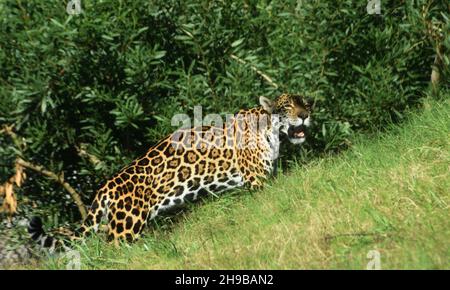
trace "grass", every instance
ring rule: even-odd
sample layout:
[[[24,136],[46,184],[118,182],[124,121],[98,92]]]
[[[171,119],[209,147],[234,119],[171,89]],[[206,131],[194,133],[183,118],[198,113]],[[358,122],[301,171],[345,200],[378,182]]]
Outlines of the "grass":
[[[89,239],[86,243],[75,247],[81,254],[82,268],[91,269],[117,268],[126,269],[303,269],[365,269],[368,262],[367,253],[372,250],[380,251],[381,269],[448,269],[450,258],[449,174],[450,124],[450,102],[437,102],[431,101],[426,103],[422,112],[411,114],[410,120],[399,127],[394,127],[370,139],[362,139],[356,142],[351,150],[339,155],[327,157],[305,165],[299,165],[288,173],[273,180],[260,192],[238,191],[194,205],[174,218],[159,219],[148,229],[144,238],[131,245],[122,245],[118,248],[106,243],[102,236]],[[38,264],[38,268],[65,268],[66,262],[61,258],[52,258]]]

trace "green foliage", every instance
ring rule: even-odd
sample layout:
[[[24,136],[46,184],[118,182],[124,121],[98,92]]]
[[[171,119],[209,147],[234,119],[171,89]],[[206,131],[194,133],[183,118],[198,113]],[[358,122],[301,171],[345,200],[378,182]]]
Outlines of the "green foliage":
[[[408,108],[417,104],[428,86],[434,57],[434,43],[427,35],[425,21],[433,21],[448,32],[448,5],[437,1],[382,1],[381,15],[369,15],[366,10],[367,1],[242,1],[82,0],[82,14],[68,16],[64,1],[26,1],[0,0],[0,124],[14,124],[18,134],[26,140],[25,158],[37,162],[54,171],[65,170],[66,176],[75,176],[74,185],[84,193],[87,203],[98,183],[136,157],[157,140],[175,129],[170,122],[175,113],[192,113],[194,106],[201,105],[204,113],[231,113],[243,107],[256,106],[259,94],[274,97],[283,92],[301,93],[314,97],[317,101],[314,115],[315,125],[310,141],[301,151],[290,148],[288,160],[305,153],[314,154],[342,149],[349,145],[352,133],[380,128],[393,121],[400,121]],[[57,204],[69,204],[63,192],[54,193],[55,185],[38,177],[29,182],[39,206],[47,203],[50,195]],[[12,143],[6,136],[0,136],[0,176],[3,181],[9,174],[14,156]],[[88,157],[80,157],[77,149],[82,147],[101,162],[93,164]],[[269,75],[279,88],[269,85],[254,69]],[[448,70],[445,65],[442,86],[448,86]],[[444,33],[444,51],[448,51],[449,43],[448,34]],[[232,59],[232,54],[244,60],[245,64]],[[430,8],[425,16],[421,13],[428,4]],[[444,64],[449,65],[448,56],[444,54]],[[53,213],[62,211],[57,205]]]

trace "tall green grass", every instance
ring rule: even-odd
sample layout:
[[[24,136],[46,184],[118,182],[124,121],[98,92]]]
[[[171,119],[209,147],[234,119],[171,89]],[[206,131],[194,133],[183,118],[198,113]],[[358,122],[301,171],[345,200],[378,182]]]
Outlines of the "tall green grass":
[[[107,244],[102,236],[91,238],[85,244],[74,247],[81,252],[81,268],[90,269],[110,268],[133,269],[253,269],[268,268],[272,269],[337,268],[365,269],[368,262],[367,253],[372,250],[380,251],[381,269],[436,269],[449,268],[450,254],[449,176],[450,122],[450,101],[438,102],[432,101],[425,103],[423,112],[411,113],[410,120],[401,126],[382,131],[375,137],[357,140],[352,148],[343,154],[324,158],[308,164],[300,164],[289,172],[273,180],[261,192],[238,191],[194,205],[176,216],[159,219],[151,224],[144,238],[131,245],[124,244],[117,248],[111,244]],[[38,268],[65,268],[65,258],[53,258],[40,263]]]

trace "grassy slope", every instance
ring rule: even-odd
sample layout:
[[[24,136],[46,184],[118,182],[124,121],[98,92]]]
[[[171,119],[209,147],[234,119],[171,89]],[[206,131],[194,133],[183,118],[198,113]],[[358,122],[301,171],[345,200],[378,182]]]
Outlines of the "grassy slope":
[[[175,219],[158,220],[147,232],[146,237],[131,246],[123,245],[118,249],[99,238],[90,239],[86,245],[80,246],[83,268],[234,268],[342,268],[365,269],[368,261],[367,254],[369,250],[378,250],[381,254],[381,265],[382,269],[411,268],[450,268],[449,168],[450,130],[450,103],[432,103],[425,106],[424,114],[414,115],[411,121],[376,138],[357,142],[352,149],[338,156],[329,157],[291,170],[289,174],[272,181],[263,191],[251,193],[247,191],[229,194],[217,199],[213,198],[204,203],[195,205]],[[39,267],[50,268],[65,268],[64,260],[51,260]]]

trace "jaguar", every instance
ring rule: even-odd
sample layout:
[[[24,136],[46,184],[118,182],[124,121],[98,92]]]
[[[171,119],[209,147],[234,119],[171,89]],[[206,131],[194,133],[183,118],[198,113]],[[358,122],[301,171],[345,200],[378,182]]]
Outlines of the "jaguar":
[[[273,101],[263,96],[259,97],[260,105],[251,109],[241,110],[229,118],[221,126],[197,126],[179,129],[153,146],[145,153],[104,183],[97,192],[86,217],[79,228],[69,235],[69,240],[80,239],[91,233],[97,232],[103,220],[107,220],[106,224],[108,240],[120,241],[121,240],[134,241],[140,236],[147,222],[163,212],[209,194],[218,194],[237,187],[246,187],[250,189],[260,189],[264,182],[272,173],[281,141],[286,139],[295,144],[301,144],[305,141],[307,132],[306,128],[310,126],[312,102],[298,94],[282,94]],[[33,217],[29,224],[28,230],[33,240],[42,247],[53,249],[59,242],[64,243],[64,238],[58,238],[45,232],[40,217]],[[279,138],[283,134],[288,138]]]

